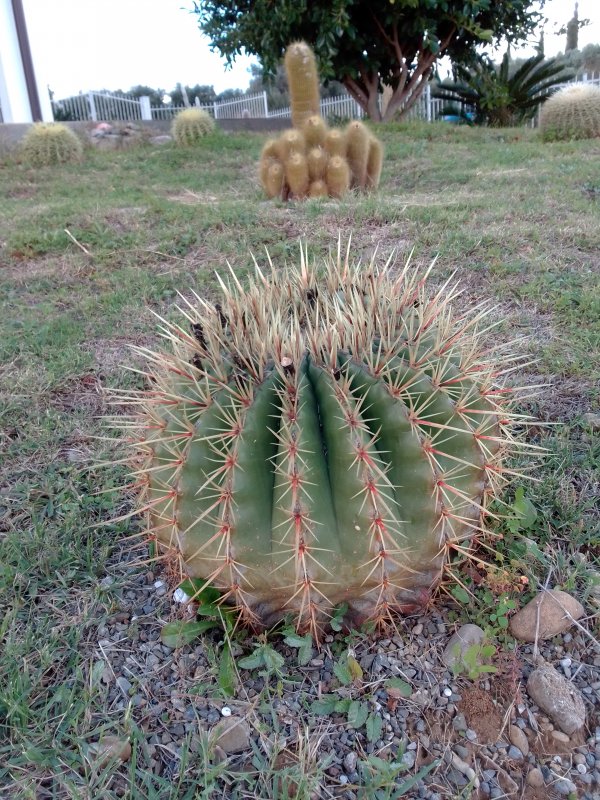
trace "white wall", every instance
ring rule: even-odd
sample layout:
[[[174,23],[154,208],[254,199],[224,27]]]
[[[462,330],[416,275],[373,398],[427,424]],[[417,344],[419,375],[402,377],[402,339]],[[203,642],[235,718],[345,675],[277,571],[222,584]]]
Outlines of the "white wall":
[[[31,111],[14,18],[11,0],[0,0],[0,106],[4,122],[25,123],[33,121]],[[40,74],[36,69],[36,78],[43,120],[49,121],[53,119],[51,106],[46,86],[40,85]],[[32,51],[32,59],[36,68],[36,56]]]

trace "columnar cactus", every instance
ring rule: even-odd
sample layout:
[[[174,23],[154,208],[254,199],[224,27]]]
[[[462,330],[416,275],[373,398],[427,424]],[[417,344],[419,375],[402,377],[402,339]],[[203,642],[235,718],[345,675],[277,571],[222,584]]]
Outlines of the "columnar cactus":
[[[584,84],[573,84],[562,89],[547,100],[542,108],[540,116],[540,129],[543,138],[548,141],[557,141],[600,137],[600,87]]]
[[[72,130],[62,123],[36,123],[28,129],[20,145],[20,155],[24,162],[33,166],[44,166],[77,161],[81,159],[83,152],[83,147],[79,138]]]
[[[263,149],[259,166],[259,175],[262,187],[269,198],[279,197],[283,199],[328,196],[340,198],[352,187],[366,191],[376,189],[379,183],[383,158],[383,147],[363,123],[356,121],[350,123],[345,131],[329,130],[326,123],[320,116],[319,95],[319,84],[315,58],[311,48],[304,42],[291,44],[286,51],[285,62],[291,98],[292,120],[295,127],[284,132],[278,140],[269,140]]]
[[[206,112],[198,108],[190,108],[182,111],[177,114],[174,119],[171,126],[171,133],[177,145],[184,146],[195,145],[205,136],[213,131],[215,127],[214,119]]]
[[[407,267],[394,276],[374,264],[354,264],[339,252],[318,271],[303,252],[299,268],[260,271],[245,290],[234,275],[215,306],[197,297],[181,306],[182,325],[164,322],[162,331],[170,342],[170,353],[139,350],[149,360],[150,389],[137,397],[141,411],[132,430],[136,481],[143,489],[139,508],[146,514],[149,535],[182,572],[222,591],[223,601],[237,607],[244,622],[260,630],[291,614],[299,628],[318,634],[339,604],[347,604],[346,623],[386,620],[391,614],[424,608],[440,580],[452,553],[468,553],[471,541],[482,534],[488,501],[505,482],[501,458],[510,437],[509,390],[496,384],[503,360],[492,357],[475,329],[488,310],[452,317],[450,303],[458,293],[446,284],[431,296],[424,289],[425,277]]]

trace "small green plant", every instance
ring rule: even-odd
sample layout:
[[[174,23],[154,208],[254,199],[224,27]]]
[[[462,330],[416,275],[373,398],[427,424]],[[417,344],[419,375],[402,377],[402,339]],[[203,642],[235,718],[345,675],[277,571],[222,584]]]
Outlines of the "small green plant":
[[[402,773],[408,771],[409,766],[403,759],[405,751],[405,744],[399,747],[394,761],[388,761],[372,754],[365,759],[360,761],[358,765],[362,780],[358,796],[362,800],[395,800],[403,796],[428,774],[441,763],[437,760],[422,767],[413,775],[401,783],[397,782]]]
[[[546,141],[559,141],[596,138],[600,136],[600,87],[581,83],[565,87],[552,96],[544,105],[541,112],[539,125],[542,138]]]
[[[525,491],[523,487],[518,487],[515,493],[515,497],[513,503],[510,508],[510,513],[506,520],[506,524],[511,533],[516,534],[530,531],[534,526],[537,519],[537,510],[534,504],[525,495]]]
[[[201,109],[195,108],[190,108],[179,112],[174,119],[171,128],[172,135],[177,145],[184,147],[198,144],[203,138],[214,130],[215,126],[213,118],[206,112]]]
[[[461,653],[460,644],[456,645],[455,652],[456,660],[453,667],[453,672],[455,676],[463,675],[469,679],[475,681],[479,679],[485,674],[492,674],[497,672],[497,668],[491,664],[487,663],[489,659],[493,657],[496,652],[496,648],[493,644],[479,643],[474,643]]]
[[[80,139],[70,128],[60,123],[36,123],[29,128],[21,142],[20,151],[21,159],[27,164],[34,166],[46,166],[77,161],[81,159],[83,152],[83,147]]]

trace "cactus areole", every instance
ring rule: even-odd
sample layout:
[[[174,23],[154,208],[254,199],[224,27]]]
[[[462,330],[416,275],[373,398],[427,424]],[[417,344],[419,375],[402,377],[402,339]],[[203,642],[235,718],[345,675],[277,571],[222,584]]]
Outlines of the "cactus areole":
[[[449,306],[459,291],[448,283],[428,297],[424,275],[407,266],[393,275],[390,266],[354,264],[339,250],[326,264],[311,267],[304,252],[298,268],[259,270],[245,290],[233,274],[216,306],[198,298],[181,302],[182,325],[163,322],[162,332],[169,341],[169,354],[141,350],[149,362],[150,389],[137,397],[141,408],[135,423],[136,480],[143,485],[141,506],[147,515],[149,534],[166,556],[176,558],[182,572],[222,591],[223,601],[237,607],[244,622],[260,630],[291,614],[300,630],[321,631],[338,606],[347,604],[346,623],[387,620],[394,612],[411,612],[426,606],[453,552],[465,553],[480,534],[489,498],[504,482],[500,457],[511,439],[506,390],[495,383],[504,368],[483,346],[476,328],[490,310],[483,308],[455,317]]]

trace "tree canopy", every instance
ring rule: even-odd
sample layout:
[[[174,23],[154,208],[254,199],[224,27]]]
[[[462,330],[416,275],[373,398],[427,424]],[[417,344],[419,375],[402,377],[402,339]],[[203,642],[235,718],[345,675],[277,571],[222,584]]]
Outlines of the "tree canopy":
[[[274,74],[288,44],[296,40],[305,40],[313,47],[318,59],[322,80],[336,79],[342,82],[348,91],[374,120],[389,119],[408,110],[419,98],[439,58],[447,54],[456,65],[467,65],[474,62],[477,47],[486,42],[496,43],[502,39],[512,43],[527,39],[540,20],[539,3],[531,0],[349,0],[198,0],[194,3],[200,29],[210,40],[212,49],[217,51],[230,63],[242,52],[257,55],[266,73]],[[384,115],[380,112],[378,100],[385,85],[393,92]]]

